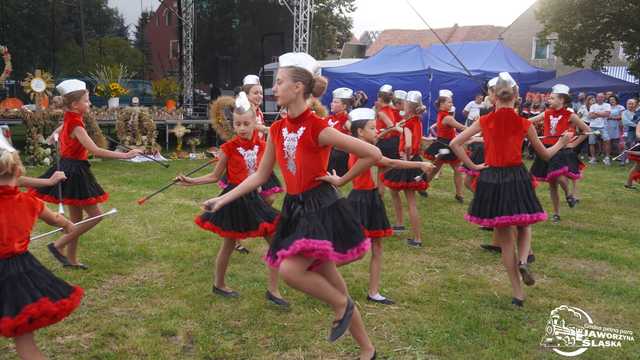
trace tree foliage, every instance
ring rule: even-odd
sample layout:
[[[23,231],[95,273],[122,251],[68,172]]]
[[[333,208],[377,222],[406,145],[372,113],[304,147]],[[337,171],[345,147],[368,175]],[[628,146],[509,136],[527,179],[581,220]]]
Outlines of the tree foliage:
[[[339,54],[344,44],[351,40],[353,24],[351,14],[356,10],[355,0],[314,0],[312,12],[312,30],[310,52],[313,56],[319,59],[323,59],[332,54]]]
[[[545,28],[539,34],[540,39],[546,39],[552,36],[557,36],[555,43],[555,54],[560,57],[565,64],[575,66],[582,67],[589,55],[593,55],[592,67],[596,69],[600,68],[610,60],[617,42],[621,42],[629,64],[629,72],[640,77],[640,12],[640,1],[610,0],[606,1],[596,0],[541,0],[535,15]]]

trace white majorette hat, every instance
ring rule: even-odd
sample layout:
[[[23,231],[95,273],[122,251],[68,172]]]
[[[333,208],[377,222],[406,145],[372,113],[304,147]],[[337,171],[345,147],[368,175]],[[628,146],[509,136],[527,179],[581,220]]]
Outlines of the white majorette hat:
[[[403,90],[395,90],[394,93],[394,98],[397,99],[402,100],[406,100],[407,98],[407,92]]]
[[[443,89],[439,91],[439,97],[447,97],[452,98],[453,96],[453,92],[447,89]]]
[[[314,76],[318,74],[319,67],[317,62],[315,58],[308,54],[304,53],[299,53],[292,52],[281,55],[279,58],[279,67],[297,67],[302,68],[306,70]]]
[[[385,84],[380,87],[379,92],[384,93],[393,93],[393,87],[391,85]]]
[[[512,87],[518,86],[516,82],[510,74],[511,73],[505,72],[501,72],[498,77],[500,81],[501,80],[506,82]]]
[[[244,77],[243,82],[243,86],[246,85],[260,85],[260,78],[256,75],[248,75]]]
[[[422,95],[420,91],[409,91],[407,94],[406,101],[409,102],[418,104],[422,104]]]
[[[237,111],[243,114],[251,110],[251,105],[245,92],[240,92],[236,98],[235,101],[235,105],[236,111]]]
[[[86,83],[83,81],[75,79],[69,79],[71,80],[66,80],[62,82],[56,86],[56,90],[63,96],[69,93],[81,90],[86,90]]]
[[[570,89],[567,85],[561,84],[557,84],[553,86],[552,89],[551,93],[558,94],[562,94],[569,95]]]
[[[349,114],[350,120],[352,123],[358,121],[366,121],[375,120],[376,118],[376,113],[373,109],[367,108],[359,108],[352,110]]]
[[[4,136],[0,136],[0,154],[4,151],[10,152],[11,153],[16,152],[16,150],[8,141]]]
[[[498,78],[499,77],[495,77],[491,79],[490,79],[487,84],[488,89],[489,88],[493,88],[497,84]]]
[[[353,90],[348,88],[342,87],[343,88],[338,88],[336,89],[332,92],[333,98],[349,100],[352,99],[353,95]]]

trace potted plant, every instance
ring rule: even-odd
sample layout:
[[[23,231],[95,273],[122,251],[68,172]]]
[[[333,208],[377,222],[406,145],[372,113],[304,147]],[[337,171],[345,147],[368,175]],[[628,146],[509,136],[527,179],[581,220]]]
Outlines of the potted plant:
[[[97,96],[108,98],[108,108],[115,108],[119,107],[119,97],[127,94],[129,90],[125,88],[124,83],[130,75],[125,65],[120,64],[111,66],[101,65],[98,66],[95,73],[91,73],[90,77],[95,81],[96,85],[95,91]]]
[[[180,88],[178,82],[174,78],[169,77],[153,81],[152,86],[153,96],[158,100],[164,103],[168,111],[172,111],[176,109],[176,101],[180,92]]]

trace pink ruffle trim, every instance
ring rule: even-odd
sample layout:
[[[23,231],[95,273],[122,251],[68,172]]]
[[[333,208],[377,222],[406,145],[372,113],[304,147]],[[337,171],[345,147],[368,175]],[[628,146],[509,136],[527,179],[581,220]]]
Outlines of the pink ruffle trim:
[[[469,222],[476,224],[483,227],[496,227],[519,226],[524,226],[547,220],[547,215],[544,211],[540,213],[528,214],[521,214],[505,216],[500,216],[495,218],[489,219],[480,218],[466,214],[464,218]]]
[[[480,173],[477,171],[469,169],[463,166],[461,166],[457,168],[457,170],[458,172],[463,173],[470,176],[478,176]]]
[[[228,185],[227,183],[221,180],[219,180],[217,184],[220,188],[224,190]]]
[[[284,191],[281,187],[277,186],[274,187],[263,191],[262,191],[258,194],[262,197],[267,197],[274,194],[281,193]]]
[[[576,174],[569,171],[569,168],[565,166],[557,170],[547,173],[547,175],[545,178],[537,177],[533,176],[539,181],[549,182],[561,176],[565,176],[570,179],[577,180],[581,179],[582,175],[581,173]]]
[[[340,253],[334,250],[333,245],[330,241],[326,240],[307,239],[305,238],[294,241],[289,248],[280,250],[276,254],[276,259],[274,260],[268,255],[264,257],[265,262],[270,266],[274,268],[279,267],[283,260],[289,257],[299,255],[316,260],[311,268],[316,268],[319,263],[327,261],[335,262],[338,265],[343,265],[358,260],[363,257],[366,252],[370,249],[371,243],[371,239],[367,238],[357,246],[351,249],[346,253]]]

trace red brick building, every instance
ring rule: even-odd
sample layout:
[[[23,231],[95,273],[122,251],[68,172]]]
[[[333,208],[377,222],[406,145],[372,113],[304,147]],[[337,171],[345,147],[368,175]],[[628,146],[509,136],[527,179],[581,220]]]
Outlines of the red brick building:
[[[177,0],[163,0],[151,17],[145,28],[145,38],[149,45],[149,50],[150,62],[152,66],[150,73],[150,79],[155,80],[171,75],[177,76],[179,72],[179,59],[180,51],[179,46],[178,19],[176,15],[179,9]]]

